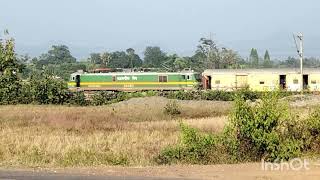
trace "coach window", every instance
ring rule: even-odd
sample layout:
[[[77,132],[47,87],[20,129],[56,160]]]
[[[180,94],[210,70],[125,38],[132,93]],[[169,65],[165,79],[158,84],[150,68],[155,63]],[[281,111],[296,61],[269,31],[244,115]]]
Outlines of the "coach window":
[[[294,84],[298,84],[299,83],[298,79],[294,79],[293,82]]]
[[[168,80],[167,76],[159,76],[159,82],[168,82]]]
[[[262,85],[266,83],[264,81],[260,81],[260,82],[258,83]]]
[[[112,80],[113,82],[116,81],[116,76],[112,76]]]
[[[216,84],[220,84],[220,80],[216,80],[215,83]]]
[[[316,84],[316,80],[312,80],[311,83],[312,84]]]
[[[184,75],[182,75],[182,79],[185,80],[186,78],[186,76]]]

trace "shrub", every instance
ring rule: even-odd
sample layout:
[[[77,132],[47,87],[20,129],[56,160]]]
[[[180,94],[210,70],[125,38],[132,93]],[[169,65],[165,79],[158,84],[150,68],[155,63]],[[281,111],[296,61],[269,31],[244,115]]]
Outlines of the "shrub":
[[[235,106],[232,114],[231,115],[229,128],[232,129],[226,132],[231,133],[236,133],[227,135],[226,137],[231,137],[236,138],[239,153],[235,155],[239,161],[248,160],[259,160],[262,158],[272,161],[278,159],[287,159],[293,158],[300,154],[302,148],[300,140],[295,138],[292,134],[286,134],[283,132],[289,132],[288,127],[282,125],[284,121],[288,121],[288,108],[284,105],[278,102],[278,94],[274,92],[264,94],[261,101],[252,105],[245,101],[243,96],[237,96],[235,102]]]
[[[197,91],[185,91],[179,90],[181,91],[171,91],[166,94],[167,93],[162,94],[166,97],[170,99],[187,100],[198,100],[201,98],[198,96],[196,96],[200,93]]]
[[[304,139],[304,143],[306,147],[306,149],[316,152],[320,152],[320,107],[316,107],[316,108],[309,116],[305,121],[304,128],[302,131],[303,132],[302,135]]]
[[[233,100],[233,96],[234,92],[222,91],[216,90],[214,91],[202,91],[201,94],[201,99],[203,100],[220,101],[231,101]]]
[[[32,101],[41,104],[63,104],[69,100],[69,92],[67,86],[67,85],[63,80],[57,79],[51,75],[43,73],[39,73],[41,74],[33,74],[30,79],[30,89],[32,96]]]
[[[99,91],[94,94],[91,99],[91,104],[94,105],[98,106],[101,105],[105,105],[122,101],[129,99],[131,95],[129,93],[125,92],[119,92],[103,91]]]
[[[164,149],[160,153],[156,159],[157,163],[164,164],[180,163],[199,164],[205,164],[221,162],[224,163],[229,163],[253,161],[260,161],[262,158],[268,161],[283,160],[288,160],[297,157],[302,153],[304,147],[306,137],[305,133],[300,133],[305,127],[302,122],[297,126],[293,126],[299,121],[295,118],[290,116],[288,110],[288,106],[279,102],[279,94],[276,92],[261,94],[261,100],[253,103],[246,101],[248,95],[239,93],[235,95],[234,109],[230,115],[229,123],[224,129],[222,133],[215,135],[208,133],[202,133],[195,129],[182,124],[181,127],[181,142],[176,146],[171,146]],[[312,123],[313,121],[309,120],[312,125],[308,125],[310,132],[320,133],[318,123]],[[314,113],[313,118],[318,120],[320,113]]]
[[[318,106],[311,114],[308,118],[307,120],[307,124],[308,130],[311,134],[312,136],[316,136],[320,135],[320,109]]]
[[[173,100],[172,100],[168,102],[164,108],[164,113],[169,115],[173,116],[181,114],[180,106],[178,105],[177,101]]]
[[[83,91],[78,91],[76,92],[70,93],[70,97],[71,95],[69,102],[69,104],[81,106],[85,106],[88,105],[88,100],[87,102],[86,97]]]
[[[168,147],[162,150],[156,160],[157,164],[171,164],[181,162],[179,163],[198,164],[209,164],[211,161],[212,156],[211,156],[214,149],[215,140],[213,135],[207,134],[201,134],[197,129],[186,126],[188,125],[180,124],[181,132],[181,140],[180,144],[176,146]]]
[[[107,94],[107,92],[103,91],[99,91],[92,95],[91,100],[91,104],[93,105],[100,106],[98,105],[103,105],[107,104],[108,101],[106,100]]]
[[[0,104],[15,104],[19,103],[19,98],[18,98],[21,91],[21,83],[17,78],[15,75],[10,75],[10,74],[6,73],[2,75],[0,73]]]
[[[243,88],[245,89],[242,89],[235,91],[234,96],[234,98],[236,98],[235,96],[237,95],[241,95],[244,100],[250,100],[252,101],[262,98],[263,92],[252,91],[247,88]]]
[[[15,104],[19,103],[19,95],[21,87],[21,82],[18,77],[18,74],[21,70],[22,65],[19,63],[16,57],[16,54],[14,50],[15,47],[14,40],[10,38],[11,39],[4,40],[0,39],[0,104]]]

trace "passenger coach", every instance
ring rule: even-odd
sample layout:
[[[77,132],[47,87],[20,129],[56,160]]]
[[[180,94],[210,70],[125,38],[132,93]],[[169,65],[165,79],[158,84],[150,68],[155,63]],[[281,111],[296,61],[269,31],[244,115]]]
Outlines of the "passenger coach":
[[[281,89],[289,91],[301,91],[301,82],[303,82],[303,89],[311,91],[320,91],[320,69],[310,69],[306,68],[303,72],[303,79],[299,69],[212,69],[206,70],[202,73],[203,79],[203,85],[204,89],[223,90],[230,91],[247,87],[251,90],[256,91],[270,91],[278,89]]]

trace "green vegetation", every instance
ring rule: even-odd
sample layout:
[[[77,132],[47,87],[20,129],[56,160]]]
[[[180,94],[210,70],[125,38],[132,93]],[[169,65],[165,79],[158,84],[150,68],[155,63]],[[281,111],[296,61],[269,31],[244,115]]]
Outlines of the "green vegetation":
[[[169,115],[173,116],[181,114],[181,111],[179,106],[177,102],[178,101],[172,100],[170,101],[166,104],[166,105],[164,109],[164,112]]]
[[[14,50],[14,43],[13,39],[8,39],[3,44],[0,40],[0,104],[15,104],[19,102],[20,101],[16,98],[20,96],[19,95],[21,87],[21,83],[19,79],[18,74],[21,70],[21,66],[16,58]]]
[[[201,72],[206,69],[214,69],[251,68],[270,68],[299,67],[299,60],[292,57],[282,60],[271,59],[268,49],[265,52],[264,57],[259,57],[257,49],[252,48],[249,58],[242,57],[234,50],[223,47],[219,47],[213,39],[201,38],[195,52],[192,56],[180,56],[176,54],[169,54],[165,52],[158,46],[148,46],[144,51],[144,59],[140,58],[138,54],[132,47],[125,50],[120,50],[112,52],[107,51],[91,53],[88,58],[76,60],[66,45],[54,45],[45,53],[37,57],[29,57],[29,55],[16,56],[16,54],[13,54],[19,65],[20,70],[18,76],[25,80],[28,79],[33,72],[40,72],[45,71],[53,76],[67,81],[72,73],[78,70],[91,71],[101,68],[110,68],[109,71],[122,71],[119,68],[131,69],[150,68],[154,71],[180,71],[186,68],[190,68],[198,72]],[[316,58],[305,58],[304,65],[306,67],[320,67],[320,60]]]
[[[271,68],[272,66],[272,62],[270,57],[269,52],[267,49],[264,56],[263,65],[263,67],[266,68]]]
[[[257,51],[254,47],[253,49],[252,47],[250,55],[249,60],[251,64],[251,67],[254,68],[259,68],[259,56]]]
[[[0,80],[0,104],[29,104],[33,103],[38,104],[67,104],[84,106],[85,105],[104,105],[127,100],[133,97],[162,96],[172,99],[185,100],[209,100],[232,101],[238,92],[214,91],[175,91],[153,92],[154,91],[146,92],[107,92],[101,91],[96,93],[91,96],[87,97],[81,92],[70,92],[67,88],[66,82],[56,77],[54,72],[48,69],[31,71],[29,77],[23,81],[19,75],[22,71],[23,67],[14,54],[14,43],[12,39],[6,41],[6,43],[1,43],[0,50],[0,62],[1,66],[0,73],[1,73]],[[245,89],[239,91],[244,95],[244,99],[253,100],[260,98],[262,93],[260,92],[252,92]],[[49,62],[59,61],[54,59],[55,55],[54,54],[59,50],[67,48],[63,46],[61,47],[54,47],[55,50],[50,51],[45,57],[47,57]],[[72,62],[75,60],[71,57],[67,55],[69,51],[65,50],[64,56],[68,61]],[[283,92],[282,95],[284,96],[293,94],[290,92]],[[128,50],[128,53],[134,54],[133,50]]]
[[[299,157],[304,153],[310,153],[319,152],[320,109],[316,108],[312,114],[306,118],[300,118],[292,115],[287,105],[279,101],[279,93],[265,93],[261,100],[253,103],[247,102],[241,93],[235,99],[233,110],[229,117],[229,122],[225,127],[223,132],[215,134],[211,133],[205,133],[181,123],[181,129],[180,144],[164,148],[154,160],[160,164],[175,164],[179,163],[196,164],[236,163],[243,162],[254,162],[263,159],[268,161],[283,160],[288,160],[294,158]]]
[[[162,164],[184,163],[191,164],[210,164],[216,158],[214,154],[216,150],[214,146],[215,146],[217,140],[216,140],[214,135],[201,133],[197,129],[189,127],[184,124],[180,124],[181,132],[181,140],[180,145],[167,147],[162,150],[160,154],[155,160],[157,163]]]
[[[175,144],[179,133],[179,122],[177,118],[187,123],[208,131],[219,131],[223,126],[227,115],[230,110],[231,104],[227,102],[196,102],[190,103],[186,101],[176,101],[182,112],[178,115],[172,116],[164,112],[165,107],[171,101],[162,97],[150,97],[148,98],[138,98],[132,99],[126,102],[121,102],[106,106],[90,106],[86,107],[45,105],[14,105],[0,106],[0,167],[101,167],[113,165],[134,166],[144,166],[155,165],[153,158],[160,150],[169,144]]]
[[[67,104],[84,106],[87,105],[104,105],[127,100],[133,97],[161,96],[180,100],[210,100],[231,101],[234,99],[236,92],[214,91],[192,91],[144,92],[107,92],[101,91],[87,97],[81,92],[70,92],[67,88],[66,82],[56,77],[55,72],[46,67],[42,70],[31,70],[27,79],[23,80],[20,75],[23,71],[23,66],[16,57],[14,51],[14,43],[13,39],[10,39],[5,42],[0,44],[0,62],[1,66],[0,73],[0,104],[32,104]],[[42,60],[33,62],[43,62],[59,64],[63,66],[62,62],[73,63],[75,62],[66,46],[55,46],[48,53],[42,56]],[[246,99],[254,100],[260,97],[261,93],[257,92],[251,92],[247,90],[241,90]],[[164,56],[164,54],[159,53],[159,49],[150,48],[149,54],[157,53],[162,56]],[[215,47],[212,41],[206,41],[202,38],[203,43],[210,45],[210,48]],[[128,49],[127,54],[135,58],[134,50]],[[104,58],[108,59],[109,54],[104,54]],[[200,48],[207,52],[204,46]],[[150,62],[157,61],[156,59],[150,60]],[[179,61],[184,61],[178,58],[175,59]],[[288,95],[292,93],[284,93]]]
[[[0,106],[5,109],[0,112],[1,133],[0,164],[11,165],[36,166],[40,165],[65,167],[74,166],[125,165],[180,164],[205,164],[251,162],[262,160],[274,161],[280,159],[288,160],[309,153],[320,153],[320,107],[313,108],[312,112],[306,117],[300,116],[290,110],[287,105],[278,99],[295,94],[294,92],[274,92],[270,93],[254,92],[244,89],[232,92],[220,91],[180,91],[110,92],[102,91],[92,94],[69,91],[65,80],[69,79],[69,74],[79,69],[86,70],[97,68],[156,68],[160,70],[176,71],[190,67],[199,71],[207,68],[268,67],[284,66],[294,67],[297,59],[291,58],[277,64],[272,62],[268,50],[265,54],[262,65],[256,49],[252,49],[249,61],[242,60],[237,53],[229,49],[218,47],[213,40],[201,38],[197,51],[192,57],[180,57],[174,54],[169,56],[158,47],[147,47],[143,62],[131,47],[125,51],[93,53],[87,61],[77,62],[67,47],[63,45],[54,46],[46,53],[37,58],[30,59],[27,55],[17,59],[14,49],[14,39],[8,39],[0,42],[0,105],[23,104],[49,104],[77,106],[94,106],[111,105],[106,107],[68,107],[73,109],[69,111],[63,111],[66,106],[62,106],[57,110],[52,112],[53,107],[46,112],[42,107],[34,111],[33,107],[21,110],[19,106]],[[234,101],[233,110],[229,116],[229,122],[224,127],[222,132],[217,132],[207,128],[207,124],[201,124],[202,119],[196,119],[196,124],[188,118],[206,118],[214,116],[226,116],[229,107],[204,107],[202,103],[196,107],[182,106],[178,100],[196,100],[205,102],[212,101]],[[158,100],[153,106],[139,102],[128,110],[128,104],[124,103],[125,110],[119,110],[118,105],[111,104],[135,98],[152,96],[166,97],[170,100],[160,107]],[[182,119],[190,124],[180,123],[180,141],[176,141],[177,134],[175,122],[167,122],[176,118]],[[306,59],[306,66],[320,66],[318,59]],[[192,123],[203,128],[192,127]]]

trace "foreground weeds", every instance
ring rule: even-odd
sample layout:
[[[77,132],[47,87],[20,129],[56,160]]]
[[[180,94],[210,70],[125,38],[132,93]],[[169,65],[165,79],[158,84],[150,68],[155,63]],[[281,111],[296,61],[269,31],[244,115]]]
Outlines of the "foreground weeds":
[[[162,164],[217,164],[259,161],[263,159],[270,161],[281,159],[286,160],[308,154],[320,153],[320,122],[320,108],[314,106],[309,110],[302,109],[297,107],[289,109],[289,107],[277,93],[266,94],[259,100],[252,102],[240,94],[236,97],[233,108],[230,103],[226,102],[179,100],[170,100],[159,97],[137,98],[106,106],[95,107],[91,106],[85,107],[19,105],[15,106],[0,106],[0,166],[17,167],[92,167],[115,165],[128,166],[146,166]]]
[[[139,166],[156,165],[153,159],[163,148],[178,143],[179,127],[179,121],[200,129],[205,132],[216,132],[221,131],[226,121],[226,115],[230,112],[231,104],[224,102],[211,102],[175,101],[176,105],[181,113],[173,116],[165,112],[165,108],[171,101],[165,98],[155,97],[148,98],[136,98],[108,106],[90,107],[46,106],[32,105],[0,106],[0,166],[13,167],[92,167],[116,165],[127,166]]]
[[[0,151],[0,166],[37,167],[90,167],[114,165],[150,165],[152,157],[160,148],[164,147],[170,143],[175,143],[177,135],[175,131],[167,133],[159,130],[153,131],[144,130],[120,131],[110,132],[98,131],[90,133],[70,132],[62,130],[54,129],[43,126],[38,127],[18,128],[2,130],[0,134],[0,140],[1,144]]]
[[[316,108],[312,114],[306,118],[300,118],[289,111],[288,105],[279,101],[279,93],[266,93],[261,100],[253,103],[246,101],[244,97],[240,94],[236,97],[233,110],[229,117],[229,121],[222,133],[205,133],[181,123],[181,129],[180,144],[173,146],[169,146],[163,149],[155,159],[158,164],[208,164],[227,163],[250,162],[260,161],[262,159],[269,161],[284,160],[288,160],[300,156],[304,153],[319,152],[320,114],[320,109]]]

